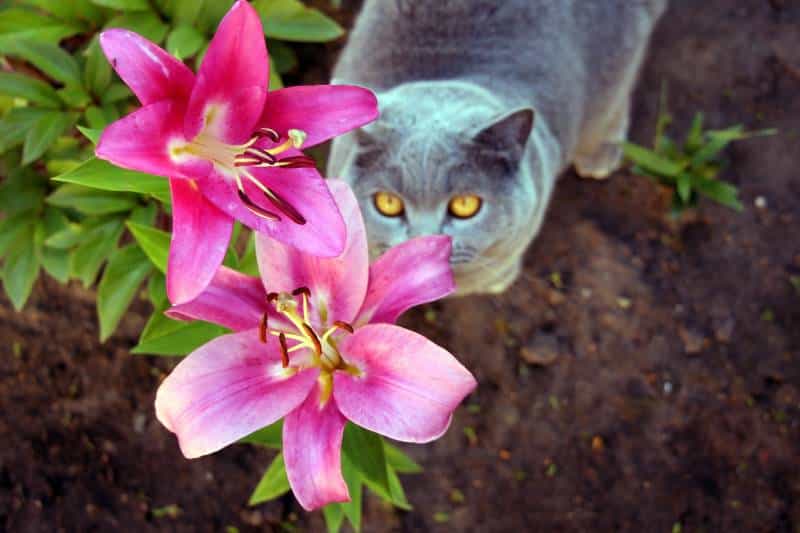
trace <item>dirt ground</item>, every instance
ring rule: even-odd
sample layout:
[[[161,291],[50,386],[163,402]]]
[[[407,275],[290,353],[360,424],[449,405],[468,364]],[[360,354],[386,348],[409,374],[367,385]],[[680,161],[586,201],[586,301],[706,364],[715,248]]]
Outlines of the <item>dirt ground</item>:
[[[697,109],[705,111],[711,126],[778,127],[781,135],[739,143],[727,152],[731,164],[724,177],[740,186],[746,210],[741,214],[704,202],[693,220],[672,225],[663,215],[659,193],[648,181],[620,172],[606,182],[588,182],[569,174],[562,179],[540,236],[527,255],[525,276],[504,296],[451,300],[411,312],[402,320],[455,352],[478,377],[480,386],[457,413],[451,430],[436,444],[404,448],[426,468],[425,474],[404,477],[413,512],[394,512],[372,497],[366,500],[364,531],[471,531],[800,532],[800,294],[789,281],[800,273],[800,178],[800,5],[793,0],[675,0],[657,31],[635,100],[633,139],[645,143],[652,137],[660,83],[668,82],[677,131],[682,132]],[[41,280],[25,312],[16,315],[3,297],[0,310],[0,529],[10,531],[224,531],[231,525],[240,531],[325,530],[320,513],[306,515],[290,497],[249,509],[245,502],[274,452],[238,445],[201,460],[185,461],[171,435],[154,418],[153,403],[156,386],[175,361],[129,355],[148,310],[141,302],[112,341],[99,345],[91,291]],[[754,207],[759,196],[767,206]]]

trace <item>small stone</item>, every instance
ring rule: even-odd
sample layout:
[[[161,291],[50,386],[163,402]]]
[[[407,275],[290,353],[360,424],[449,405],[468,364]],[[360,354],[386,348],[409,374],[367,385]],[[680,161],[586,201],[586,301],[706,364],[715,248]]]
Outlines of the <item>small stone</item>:
[[[664,393],[668,395],[672,393],[673,389],[673,385],[670,381],[665,381],[663,385],[663,389]]]
[[[147,420],[147,416],[143,413],[136,413],[133,417],[133,428],[135,433],[140,434],[144,432],[145,427]]]
[[[509,450],[505,449],[501,449],[498,453],[499,456],[501,460],[507,461],[511,459],[511,454]]]
[[[521,358],[528,364],[542,366],[551,366],[558,360],[560,353],[558,339],[553,335],[545,334],[538,335],[524,347],[522,347],[519,353]]]
[[[755,207],[759,209],[766,209],[768,205],[766,198],[762,196],[759,196],[755,198],[754,203]]]
[[[730,342],[735,328],[735,319],[731,317],[721,321],[715,326],[715,330],[714,332],[715,338],[718,342],[726,344]]]
[[[699,353],[703,350],[705,342],[705,337],[699,332],[693,329],[681,328],[679,334],[683,342],[686,354],[690,355],[694,355]]]
[[[557,290],[552,290],[552,289],[548,291],[547,297],[549,305],[557,306],[562,304],[566,299],[563,293]]]
[[[605,445],[604,441],[602,437],[597,435],[592,438],[591,445],[593,451],[598,452],[603,452]]]
[[[632,305],[632,301],[628,298],[623,297],[619,297],[618,299],[617,297],[617,303],[620,308],[624,310],[625,310],[629,309]]]
[[[586,288],[582,288],[580,292],[583,299],[589,299],[592,297],[593,293],[592,289]]]

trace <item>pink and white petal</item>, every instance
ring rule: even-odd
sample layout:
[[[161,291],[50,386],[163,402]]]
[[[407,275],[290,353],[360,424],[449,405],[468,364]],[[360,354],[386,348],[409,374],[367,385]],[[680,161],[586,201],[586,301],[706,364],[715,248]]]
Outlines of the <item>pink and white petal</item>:
[[[208,172],[212,166],[210,162],[195,158],[188,158],[178,166],[169,156],[170,143],[183,143],[182,126],[183,106],[175,101],[163,100],[156,103],[145,106],[106,127],[102,134],[95,151],[97,157],[108,161],[119,167],[162,176],[185,177],[200,177]]]
[[[261,21],[253,7],[246,0],[238,0],[221,21],[200,67],[190,99],[184,127],[187,138],[194,138],[204,126],[210,127],[215,136],[230,144],[244,143],[252,134],[263,109],[269,78],[269,61]]]
[[[347,185],[339,180],[326,180],[342,215],[347,233],[345,249],[340,256],[331,258],[319,257],[261,234],[256,234],[256,250],[259,269],[264,285],[269,292],[290,291],[299,287],[309,287],[313,310],[327,309],[328,323],[334,320],[352,322],[362,304],[366,293],[368,273],[368,258],[366,234],[362,217],[355,197]],[[309,222],[310,229],[323,230],[320,225]]]
[[[342,85],[318,85],[289,87],[268,93],[259,126],[272,128],[285,136],[290,129],[303,130],[307,135],[303,148],[313,146],[371,122],[377,118],[379,113],[377,99],[371,91],[362,87]]]
[[[260,189],[246,178],[242,180],[247,196],[259,207],[278,216],[281,220],[271,220],[256,214],[244,204],[239,196],[237,186],[234,178],[213,170],[206,178],[197,181],[201,191],[218,207],[253,230],[284,242],[306,252],[325,257],[338,256],[345,246],[345,228],[344,223],[326,182],[315,169],[260,169],[248,167],[248,171],[263,184],[275,192],[298,211],[305,220],[304,225],[294,222],[271,203]]]
[[[245,275],[222,265],[216,273],[208,286],[197,298],[186,303],[173,306],[164,313],[171,318],[178,320],[201,320],[221,325],[234,331],[242,331],[259,327],[261,318],[268,307],[266,303],[266,294],[259,278]],[[277,325],[271,313],[270,318],[270,326]]]
[[[392,248],[370,265],[369,283],[365,300],[356,322],[360,324],[371,322],[394,323],[401,314],[411,307],[443,298],[455,290],[455,284],[449,260],[452,247],[452,240],[449,236],[438,235],[415,238]]]
[[[138,98],[143,105],[147,105],[172,98],[179,101],[188,101],[195,79],[190,69],[167,52],[152,42],[129,30],[113,28],[101,33],[99,39],[101,47],[113,68]]]
[[[167,294],[172,304],[182,304],[195,299],[207,287],[222,264],[229,244],[234,222],[230,216],[219,209],[205,198],[193,180],[171,178],[170,183],[173,215],[172,234],[167,272]]]
[[[213,453],[249,434],[280,419],[303,402],[316,381],[319,370],[311,369],[298,372],[282,368],[277,340],[271,336],[266,344],[260,343],[257,329],[220,336],[201,347],[182,360],[162,383],[157,391],[155,405],[157,418],[165,427],[177,435],[182,452],[189,459]]]
[[[350,501],[349,491],[341,473],[341,446],[346,420],[339,411],[332,397],[324,406],[320,406],[319,386],[313,388],[304,403],[286,416],[283,428],[283,453],[289,483],[296,498],[303,508],[310,512],[329,503]]]
[[[357,377],[345,372],[337,372],[334,377],[333,395],[342,414],[358,425],[396,440],[411,442],[428,442],[441,436],[449,425],[454,409],[477,385],[473,376],[447,351],[419,334],[394,325],[376,324],[359,328],[353,335],[344,337],[338,345],[345,361],[361,370],[361,375]]]

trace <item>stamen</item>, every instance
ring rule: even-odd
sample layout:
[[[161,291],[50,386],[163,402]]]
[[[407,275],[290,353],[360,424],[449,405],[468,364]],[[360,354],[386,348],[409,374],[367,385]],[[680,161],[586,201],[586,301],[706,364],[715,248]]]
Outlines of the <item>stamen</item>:
[[[267,294],[267,300],[270,304],[271,303],[278,300],[279,298],[279,293],[275,292],[271,292]]]
[[[280,217],[276,214],[262,208],[253,202],[241,188],[237,190],[240,199],[247,209],[254,214],[267,220],[276,221],[281,221]]]
[[[303,286],[296,289],[292,291],[292,296],[297,296],[303,294],[308,297],[311,295],[310,290],[308,287]]]
[[[259,138],[266,137],[275,142],[280,142],[280,136],[278,132],[270,128],[264,127],[266,128],[261,128],[255,132],[254,136]]]
[[[249,156],[253,158],[258,159],[260,163],[264,163],[272,165],[277,162],[277,159],[274,155],[263,149],[251,147],[244,151],[244,155]]]
[[[316,163],[311,157],[305,156],[291,156],[279,160],[271,166],[276,166],[289,169],[296,168],[316,168]]]
[[[322,346],[320,340],[317,336],[312,327],[306,323],[303,323],[302,326],[306,334],[314,345],[315,350],[317,355],[320,356],[322,353]]]
[[[288,367],[289,362],[288,349],[286,337],[282,332],[279,336],[279,340],[281,348],[281,357],[283,369],[284,368]]]
[[[342,321],[336,320],[338,321],[334,321],[334,325],[339,328],[344,330],[351,334],[355,333],[354,332],[354,328],[350,324],[343,321]]]
[[[294,222],[300,225],[304,225],[306,223],[306,219],[288,202],[262,183],[254,176],[246,170],[242,169],[242,174],[252,182],[257,187],[262,191],[269,201],[285,215]]]
[[[268,319],[268,314],[264,313],[261,318],[259,325],[259,338],[262,343],[267,343]]]

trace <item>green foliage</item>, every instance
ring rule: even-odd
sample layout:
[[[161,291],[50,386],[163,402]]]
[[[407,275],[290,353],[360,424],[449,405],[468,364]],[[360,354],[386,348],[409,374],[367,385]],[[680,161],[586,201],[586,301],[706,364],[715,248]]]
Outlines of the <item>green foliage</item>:
[[[163,280],[168,246],[169,183],[165,178],[124,170],[93,157],[94,146],[105,127],[139,105],[129,89],[119,80],[103,54],[96,35],[104,28],[119,27],[130,29],[163,46],[172,54],[198,68],[213,33],[234,0],[11,0],[0,7],[0,177],[0,272],[5,290],[17,310],[23,307],[41,269],[62,283],[78,278],[87,288],[98,282],[98,313],[102,340],[110,336],[144,280]],[[263,18],[274,65],[270,83],[273,88],[282,86],[281,76],[297,67],[297,55],[284,41],[321,42],[340,37],[343,31],[332,19],[296,0],[264,0],[253,3]],[[168,303],[151,299],[155,309],[134,352],[182,356],[225,330],[209,324],[173,321],[162,314]],[[252,237],[241,255],[231,248],[225,262],[252,274],[257,274]]]
[[[743,207],[738,197],[738,189],[733,185],[719,179],[718,175],[723,167],[720,158],[722,152],[730,143],[748,138],[776,134],[774,129],[748,132],[740,125],[721,130],[703,130],[704,116],[700,111],[695,115],[692,125],[682,144],[677,143],[667,136],[666,131],[673,121],[667,109],[667,97],[665,89],[662,93],[660,109],[653,149],[626,142],[622,147],[626,156],[634,164],[632,172],[650,178],[673,190],[672,210],[677,214],[688,208],[697,205],[700,195],[741,212]]]

